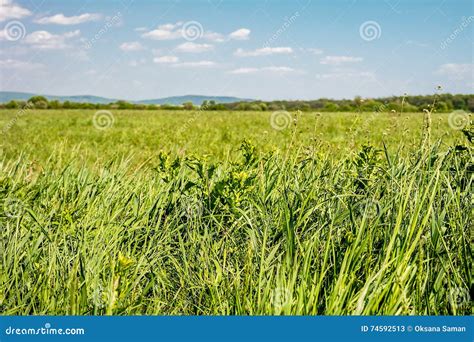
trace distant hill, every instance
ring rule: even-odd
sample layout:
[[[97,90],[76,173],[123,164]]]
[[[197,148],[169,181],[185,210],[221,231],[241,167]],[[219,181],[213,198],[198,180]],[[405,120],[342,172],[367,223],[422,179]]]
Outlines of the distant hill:
[[[89,95],[67,96],[59,96],[38,94],[32,93],[14,92],[0,91],[0,102],[8,102],[12,100],[27,100],[33,96],[41,95],[45,97],[49,100],[57,100],[61,102],[68,101],[72,102],[85,103],[94,103],[105,104],[116,101],[118,100]]]
[[[134,103],[147,104],[171,104],[176,105],[181,104],[187,102],[191,102],[195,105],[201,105],[203,101],[207,100],[208,101],[214,101],[217,103],[229,103],[245,101],[246,102],[255,101],[251,99],[244,99],[235,97],[215,96],[190,95],[189,95],[183,96],[176,96],[156,99],[137,101]]]
[[[49,100],[57,100],[61,102],[69,101],[72,102],[102,104],[106,104],[118,101],[118,99],[114,99],[88,95],[66,96],[47,95],[30,93],[16,92],[0,91],[0,103],[4,103],[13,100],[27,100],[33,96],[41,95],[45,97]],[[136,101],[127,101],[131,103],[142,104],[164,104],[179,105],[186,102],[191,102],[195,105],[201,105],[204,100],[213,101],[217,103],[230,103],[244,101],[254,101],[250,99],[243,99],[235,97],[215,96],[189,95],[177,96],[161,98]]]

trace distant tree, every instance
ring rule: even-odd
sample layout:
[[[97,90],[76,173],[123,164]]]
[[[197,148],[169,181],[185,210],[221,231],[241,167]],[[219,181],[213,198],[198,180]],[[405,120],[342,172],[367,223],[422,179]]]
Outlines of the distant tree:
[[[187,102],[183,103],[183,108],[186,110],[191,110],[195,109],[194,104],[191,102]]]
[[[354,107],[353,107],[348,104],[344,104],[339,107],[340,112],[341,111],[346,112],[350,112],[354,110]]]
[[[310,111],[311,109],[310,105],[307,103],[303,102],[303,103],[297,105],[297,109],[303,111]]]
[[[364,112],[367,112],[380,111],[381,108],[384,108],[384,106],[381,102],[373,100],[369,100],[361,103],[360,110]]]
[[[257,103],[254,103],[250,104],[247,108],[249,109],[247,110],[256,111],[262,111],[262,109],[261,104]]]
[[[115,103],[116,104],[118,109],[133,109],[134,107],[134,105],[126,101],[120,100]]]
[[[449,109],[447,103],[443,101],[438,101],[440,102],[436,103],[436,110],[439,112],[448,112]]]
[[[48,107],[48,100],[43,96],[34,96],[27,100],[28,103],[32,103],[34,106],[34,108],[41,109],[47,109]]]
[[[57,109],[62,108],[62,104],[57,100],[54,100],[49,102],[48,107],[52,109]]]
[[[461,96],[457,95],[453,98],[453,105],[455,109],[466,109],[466,104],[464,100]]]
[[[92,103],[83,103],[85,104],[80,104],[82,105],[81,108],[84,109],[96,109],[96,105]]]
[[[148,107],[144,104],[135,104],[134,107],[134,109],[141,110],[143,110],[147,108]]]
[[[9,109],[14,109],[19,108],[19,105],[17,101],[13,100],[12,100],[8,102],[5,107]]]
[[[271,111],[284,110],[286,106],[278,104],[273,102],[272,102],[268,104],[268,107],[267,105],[269,111]]]
[[[164,104],[160,106],[160,109],[169,110],[180,110],[184,108],[181,106],[179,106],[171,104]]]
[[[250,104],[245,102],[241,102],[237,105],[236,109],[242,111],[249,110],[250,108]]]
[[[36,101],[34,104],[34,108],[37,109],[47,109],[48,107],[48,102],[44,101]]]
[[[224,110],[231,111],[235,110],[272,111],[283,110],[294,111],[298,110],[307,111],[340,111],[347,112],[372,111],[376,110],[402,112],[414,112],[429,108],[435,103],[437,112],[448,112],[456,110],[474,111],[474,94],[465,95],[461,94],[436,94],[438,95],[395,96],[373,99],[362,99],[359,95],[352,99],[335,100],[324,98],[308,101],[284,101],[280,100],[267,102],[259,101],[248,102],[218,103],[212,100],[204,100],[200,107],[201,110]],[[195,109],[195,106],[190,101],[181,105],[166,104],[161,106],[152,104],[148,105],[134,104],[123,100],[112,103],[103,104],[81,103],[66,101],[62,103],[56,100],[49,101],[43,96],[33,96],[27,101],[13,100],[3,104],[1,108],[13,109],[19,108],[84,109],[147,109],[151,110],[162,109],[172,110]]]
[[[361,97],[362,96],[355,96],[354,101],[354,102],[356,106],[360,106],[362,104],[363,100]]]
[[[397,102],[391,102],[386,105],[386,106],[389,111],[401,112],[401,103]]]
[[[474,96],[472,96],[468,99],[467,104],[467,108],[470,112],[474,112]]]
[[[330,102],[329,102],[325,104],[324,109],[325,111],[334,112],[338,111],[339,107],[337,104]]]
[[[418,112],[421,110],[418,107],[410,103],[406,102],[404,105],[403,110],[405,112],[409,112],[407,113],[414,112]]]

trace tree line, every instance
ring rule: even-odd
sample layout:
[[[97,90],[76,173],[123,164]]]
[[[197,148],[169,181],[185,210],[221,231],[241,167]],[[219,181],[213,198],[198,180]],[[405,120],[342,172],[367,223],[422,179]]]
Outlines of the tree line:
[[[215,111],[219,110],[226,111],[273,111],[280,110],[297,111],[346,112],[420,112],[426,109],[433,109],[438,112],[450,112],[454,110],[461,110],[474,112],[474,94],[434,94],[436,95],[394,96],[374,99],[364,98],[358,96],[353,99],[347,99],[337,100],[324,98],[315,100],[289,100],[267,101],[252,101],[228,103],[218,103],[214,101],[204,101],[199,107],[190,102],[186,102],[180,105],[166,104],[159,105],[155,104],[138,104],[120,100],[112,103],[105,104],[83,103],[66,101],[62,102],[55,100],[48,101],[45,96],[35,96],[25,101],[14,100],[0,104],[0,109],[20,109],[24,108],[39,109],[124,109],[147,110],[198,110]]]

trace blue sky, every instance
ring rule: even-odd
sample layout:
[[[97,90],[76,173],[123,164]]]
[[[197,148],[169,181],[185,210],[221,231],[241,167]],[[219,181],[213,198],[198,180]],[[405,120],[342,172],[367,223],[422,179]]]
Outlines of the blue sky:
[[[473,43],[474,15],[472,0],[371,0],[325,1],[307,0],[279,1],[228,1],[214,0],[192,1],[152,1],[148,0],[96,1],[0,0],[0,90],[29,92],[56,95],[74,95],[85,94],[134,100],[190,94],[232,96],[270,100],[279,99],[351,98],[357,95],[369,97],[409,94],[431,94],[439,84],[446,93],[474,93]]]

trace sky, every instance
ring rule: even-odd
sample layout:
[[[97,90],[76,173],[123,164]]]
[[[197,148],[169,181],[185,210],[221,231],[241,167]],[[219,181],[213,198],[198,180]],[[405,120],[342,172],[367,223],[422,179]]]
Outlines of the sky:
[[[104,0],[100,1],[84,0],[53,1],[43,0],[0,0],[0,90],[53,95],[93,95],[126,100],[139,100],[191,94],[240,97],[264,100],[371,97],[426,94],[433,94],[439,84],[444,92],[474,94],[474,13],[472,0],[294,0],[290,1],[206,0],[198,1]]]

